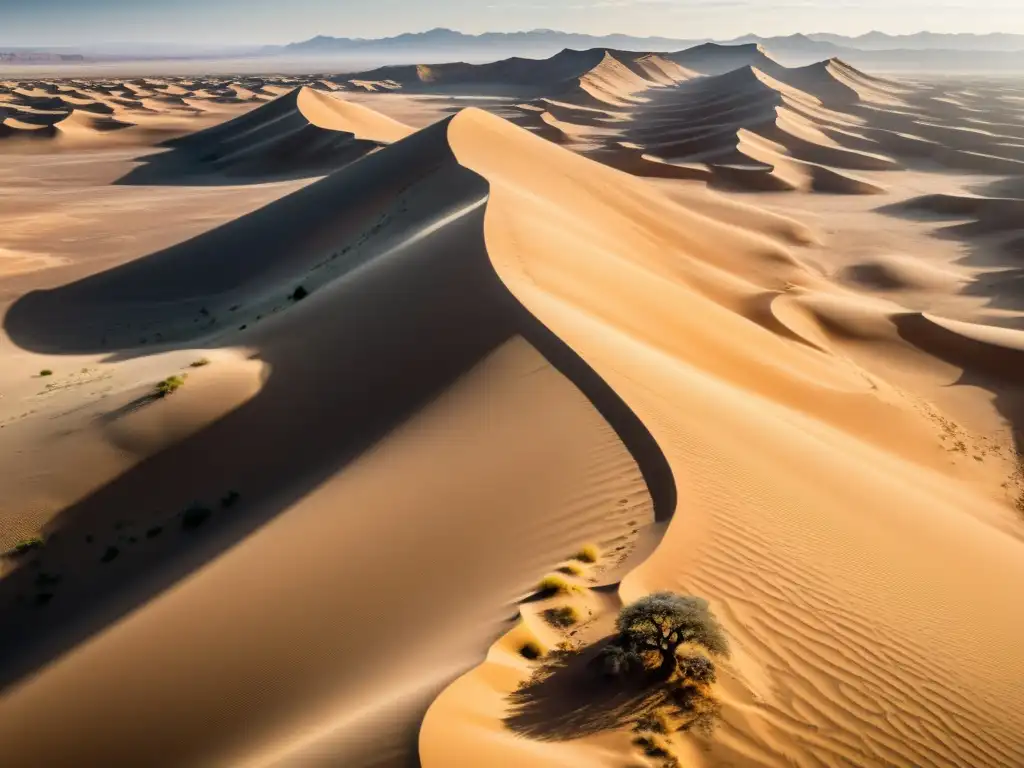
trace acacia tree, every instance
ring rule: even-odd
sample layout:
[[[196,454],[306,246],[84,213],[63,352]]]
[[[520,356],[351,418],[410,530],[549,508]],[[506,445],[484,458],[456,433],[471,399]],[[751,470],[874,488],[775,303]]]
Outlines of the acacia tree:
[[[677,595],[668,591],[649,595],[623,608],[617,620],[619,642],[623,647],[636,654],[655,653],[660,655],[659,672],[668,678],[678,667],[677,651],[681,645],[689,643],[700,645],[712,656],[728,656],[729,651],[727,638],[709,606],[707,601],[700,597]]]

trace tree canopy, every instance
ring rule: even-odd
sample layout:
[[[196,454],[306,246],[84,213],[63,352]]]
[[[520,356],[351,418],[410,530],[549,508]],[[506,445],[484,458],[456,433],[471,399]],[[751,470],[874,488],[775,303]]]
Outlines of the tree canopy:
[[[617,629],[624,644],[635,653],[653,652],[660,654],[662,670],[669,672],[675,670],[677,664],[676,651],[682,645],[691,643],[701,646],[712,656],[728,656],[729,648],[725,634],[711,610],[707,601],[700,597],[678,595],[667,591],[649,595],[623,608],[617,620]]]

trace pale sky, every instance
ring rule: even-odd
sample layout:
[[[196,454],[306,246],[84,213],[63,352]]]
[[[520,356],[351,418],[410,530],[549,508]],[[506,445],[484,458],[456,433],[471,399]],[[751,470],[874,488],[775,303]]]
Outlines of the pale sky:
[[[873,30],[907,34],[925,29],[936,32],[1024,32],[1024,0],[0,0],[0,46],[80,45],[112,41],[135,42],[148,41],[213,44],[255,44],[295,42],[320,34],[345,37],[379,37],[443,26],[470,33],[546,28],[595,34],[620,33],[686,38],[729,38],[752,32],[766,36],[805,32],[833,32],[856,35]]]

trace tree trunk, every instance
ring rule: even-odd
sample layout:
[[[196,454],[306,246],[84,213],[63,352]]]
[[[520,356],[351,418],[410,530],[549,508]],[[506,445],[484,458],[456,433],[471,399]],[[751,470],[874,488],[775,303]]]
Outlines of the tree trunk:
[[[677,668],[678,662],[676,655],[678,644],[673,644],[667,649],[662,649],[662,660],[657,672],[658,676],[664,679],[668,679],[674,673]]]

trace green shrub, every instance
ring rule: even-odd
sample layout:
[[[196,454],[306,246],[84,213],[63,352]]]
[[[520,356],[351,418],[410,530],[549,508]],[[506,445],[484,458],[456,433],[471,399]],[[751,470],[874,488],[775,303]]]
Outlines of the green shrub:
[[[570,606],[564,606],[550,608],[542,612],[542,615],[549,625],[554,627],[563,629],[568,628],[574,625],[578,622],[578,615],[576,610]]]
[[[583,571],[579,566],[571,564],[567,564],[556,569],[556,572],[559,573],[570,576],[578,577],[582,575]]]
[[[588,544],[582,548],[579,552],[574,555],[572,559],[585,563],[591,564],[597,562],[600,556],[600,550],[596,545]]]
[[[37,535],[32,537],[28,537],[19,541],[9,550],[7,554],[13,556],[19,556],[27,554],[35,550],[41,549],[45,544],[45,540]]]
[[[50,369],[44,369],[39,372],[39,376],[44,377],[52,376],[54,372]]]
[[[163,398],[173,393],[184,385],[187,377],[185,374],[171,376],[160,382],[156,385],[154,394],[158,397]]]
[[[542,579],[538,585],[538,592],[542,595],[548,596],[561,593],[570,593],[578,590],[578,588],[561,574],[552,573]]]
[[[203,367],[209,365],[211,361],[205,357],[190,363],[190,367],[194,368],[198,368]]]

